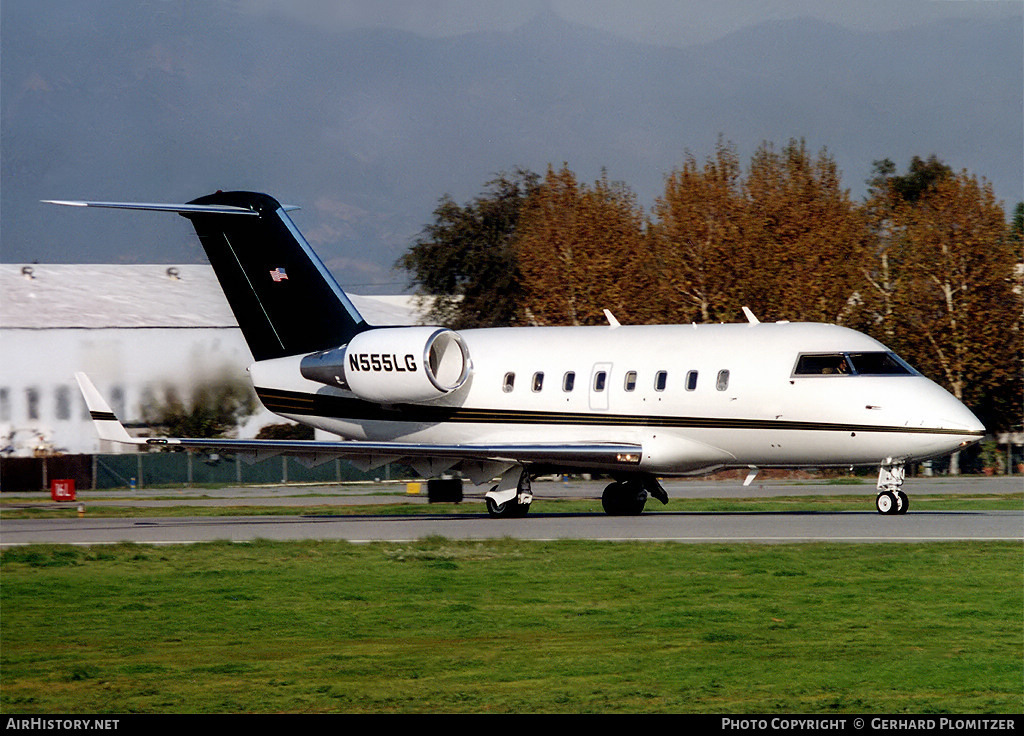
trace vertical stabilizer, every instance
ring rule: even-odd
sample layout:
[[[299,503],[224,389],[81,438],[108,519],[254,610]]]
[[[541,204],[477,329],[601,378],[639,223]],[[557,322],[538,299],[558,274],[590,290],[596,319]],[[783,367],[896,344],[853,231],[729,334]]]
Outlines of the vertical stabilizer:
[[[284,208],[269,195],[247,192],[219,192],[189,202],[196,208],[179,212],[192,223],[256,361],[323,350],[345,344],[356,334],[369,327],[292,222]],[[246,211],[246,216],[240,216],[235,208]]]

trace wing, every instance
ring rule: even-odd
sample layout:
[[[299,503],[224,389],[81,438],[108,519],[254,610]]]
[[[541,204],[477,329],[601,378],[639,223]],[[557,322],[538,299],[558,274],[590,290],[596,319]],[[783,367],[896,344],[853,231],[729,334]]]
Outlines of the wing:
[[[292,440],[255,440],[212,438],[131,437],[85,373],[76,373],[76,378],[101,440],[140,446],[188,450],[219,450],[240,455],[251,463],[278,455],[290,455],[311,466],[343,457],[364,470],[402,461],[428,477],[457,467],[475,483],[483,483],[515,465],[542,465],[568,469],[635,470],[641,460],[642,446],[634,443],[558,443],[434,444],[391,442]]]

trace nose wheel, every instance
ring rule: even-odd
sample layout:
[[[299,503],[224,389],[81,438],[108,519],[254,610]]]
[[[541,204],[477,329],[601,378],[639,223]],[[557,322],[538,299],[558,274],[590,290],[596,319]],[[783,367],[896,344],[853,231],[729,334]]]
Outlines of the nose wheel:
[[[876,507],[879,513],[884,514],[901,514],[906,513],[909,507],[909,500],[906,493],[900,491],[884,491],[876,496]]]
[[[907,494],[900,489],[905,476],[905,469],[903,464],[897,464],[890,461],[881,465],[877,484],[878,494],[876,498],[876,509],[881,514],[889,515],[906,513],[909,507],[909,500]]]

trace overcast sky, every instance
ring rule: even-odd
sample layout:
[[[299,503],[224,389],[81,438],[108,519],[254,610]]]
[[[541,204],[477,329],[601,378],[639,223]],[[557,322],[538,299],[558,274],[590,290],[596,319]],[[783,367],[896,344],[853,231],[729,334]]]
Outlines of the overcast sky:
[[[995,181],[998,196],[1012,205],[1022,197],[1020,48],[1023,0],[305,0],[0,0],[0,70],[3,76],[0,259],[6,262],[198,262],[203,256],[190,229],[176,218],[128,218],[42,206],[40,199],[185,200],[219,188],[257,189],[302,206],[301,228],[331,268],[351,282],[394,285],[393,263],[423,228],[442,194],[465,202],[498,172],[566,163],[585,181],[607,172],[633,187],[647,207],[663,188],[663,177],[689,151],[702,159],[723,135],[746,157],[764,140],[782,144],[792,136],[829,149],[857,197],[875,159],[887,156],[904,168],[912,155],[934,155]],[[499,32],[490,37],[447,38],[482,31]],[[383,27],[407,33],[355,32]],[[918,26],[925,32],[885,33]]]
[[[1021,0],[506,0],[501,2],[488,0],[239,0],[239,7],[247,12],[277,14],[343,30],[367,27],[396,28],[430,36],[446,36],[475,31],[514,29],[548,8],[565,19],[646,43],[679,46],[711,41],[742,28],[766,21],[813,17],[855,30],[889,30],[967,14],[990,13],[993,18],[1020,12]]]

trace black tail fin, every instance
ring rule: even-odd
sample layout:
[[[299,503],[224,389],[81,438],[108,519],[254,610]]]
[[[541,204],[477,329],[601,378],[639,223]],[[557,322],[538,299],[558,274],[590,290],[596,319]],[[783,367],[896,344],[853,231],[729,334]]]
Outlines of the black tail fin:
[[[247,192],[219,192],[188,203],[209,208],[181,212],[193,225],[256,361],[323,350],[345,344],[356,334],[369,327],[292,222],[283,207],[269,195]],[[249,211],[244,213],[229,211],[236,207]]]

